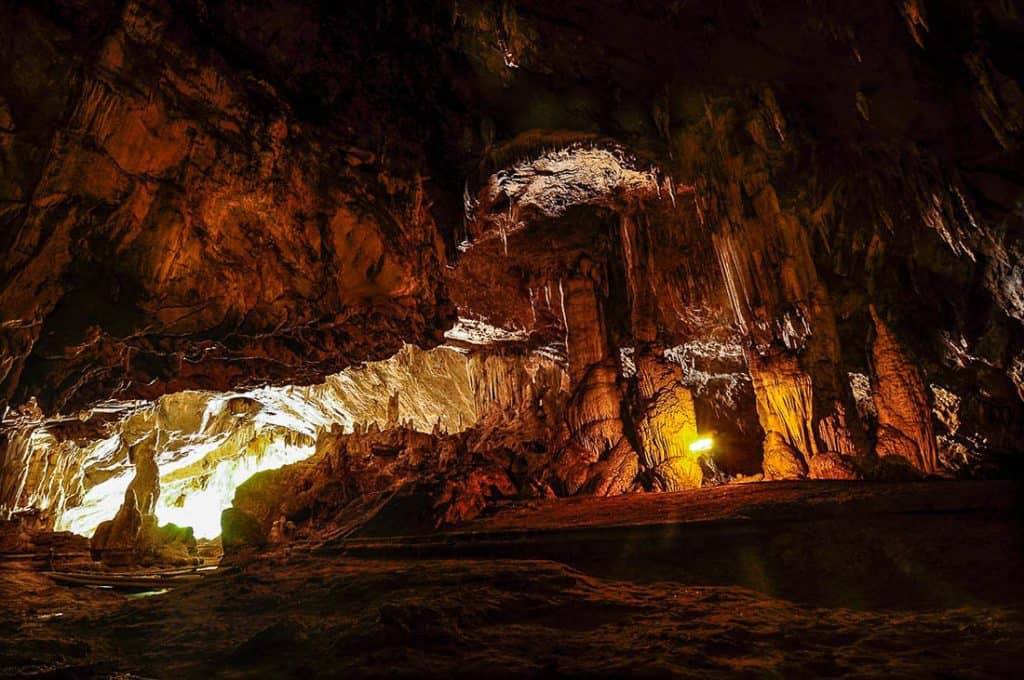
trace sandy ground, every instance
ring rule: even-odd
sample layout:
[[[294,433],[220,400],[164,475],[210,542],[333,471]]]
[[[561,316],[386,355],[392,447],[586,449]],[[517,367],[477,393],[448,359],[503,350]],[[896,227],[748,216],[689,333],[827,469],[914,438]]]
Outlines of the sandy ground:
[[[152,678],[511,677],[779,677],[923,677],[1018,678],[1024,670],[1024,607],[1013,586],[994,581],[981,597],[968,594],[942,606],[826,606],[774,596],[738,584],[698,585],[678,579],[611,577],[559,561],[505,557],[440,559],[411,555],[398,558],[279,551],[219,572],[200,583],[150,597],[129,597],[109,591],[55,587],[43,573],[0,569],[0,676],[62,678],[139,677]],[[1007,505],[1006,487],[975,488],[957,503],[949,500],[953,487],[935,487],[944,527],[955,531],[958,503],[964,516],[976,521],[972,498],[987,497],[987,514]],[[904,515],[919,521],[923,512],[915,500]],[[554,520],[545,527],[569,535],[564,525]],[[1009,552],[992,557],[998,562],[1014,561]],[[1006,585],[1005,598],[990,595]],[[957,537],[971,547],[970,536]]]

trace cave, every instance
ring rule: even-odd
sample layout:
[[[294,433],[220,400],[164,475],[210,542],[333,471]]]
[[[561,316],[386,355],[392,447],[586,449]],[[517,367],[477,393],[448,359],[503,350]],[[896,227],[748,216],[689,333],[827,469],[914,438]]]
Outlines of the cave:
[[[412,677],[591,678],[661,677],[1019,677],[1024,670],[1024,7],[1006,0],[751,0],[716,3],[640,0],[449,0],[334,3],[315,0],[46,0],[5,3],[0,26],[0,591],[0,678]]]

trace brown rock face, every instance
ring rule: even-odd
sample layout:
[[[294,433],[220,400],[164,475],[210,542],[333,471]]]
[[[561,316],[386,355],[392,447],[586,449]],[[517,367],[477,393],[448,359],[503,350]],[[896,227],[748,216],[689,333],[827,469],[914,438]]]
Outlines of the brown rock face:
[[[1024,160],[1022,14],[1003,0],[711,3],[506,1],[413,3],[196,2],[53,0],[11,7],[0,35],[0,411],[37,402],[48,419],[112,397],[153,399],[182,389],[317,383],[348,366],[393,355],[405,343],[488,352],[499,345],[565,366],[569,396],[508,401],[508,422],[536,417],[552,428],[541,486],[567,494],[693,487],[704,476],[681,448],[694,431],[722,441],[721,468],[771,479],[851,477],[877,469],[871,456],[897,458],[921,473],[1018,475],[1024,438]],[[11,416],[0,449],[0,508],[65,507],[85,489],[83,467],[62,459],[88,450],[69,435],[37,447]],[[432,389],[409,394],[390,386],[366,401],[387,404],[383,425],[433,415],[441,431],[475,409],[460,397],[447,420],[420,405]],[[521,393],[530,369],[479,368],[489,392],[500,397]],[[497,477],[450,466],[459,488],[509,488]],[[429,385],[446,368],[422,363]],[[266,451],[268,438],[253,437],[249,452]],[[329,421],[303,433],[307,447]]]
[[[155,515],[156,502],[160,494],[159,471],[155,461],[158,433],[154,431],[130,448],[130,458],[134,464],[136,472],[125,493],[124,502],[114,518],[99,525],[90,543],[93,554],[113,561],[116,553],[124,561],[131,561],[135,553],[151,550],[156,544],[157,519]]]
[[[221,518],[225,551],[231,553],[302,538],[323,541],[382,529],[414,533],[457,524],[476,517],[491,501],[546,493],[543,481],[546,459],[536,453],[537,440],[523,439],[527,432],[546,438],[546,426],[536,420],[511,427],[481,427],[456,435],[427,434],[402,428],[344,434],[339,431],[323,434],[317,442],[317,453],[309,460],[256,474],[237,489],[232,507],[224,511]]]
[[[559,480],[562,493],[568,494],[585,493],[608,495],[627,492],[633,488],[638,470],[637,452],[626,436],[623,414],[624,397],[616,363],[610,359],[590,365],[566,407],[566,424],[570,440],[554,462],[554,473]]]
[[[595,461],[604,453],[614,448],[624,436],[622,416],[622,404],[624,397],[619,383],[617,365],[609,360],[591,365],[580,383],[567,407],[567,425],[574,439],[583,449],[592,453]]]
[[[553,422],[563,416],[569,377],[557,361],[516,349],[467,353],[447,347],[425,351],[409,345],[390,359],[352,367],[315,386],[254,389],[230,394],[189,390],[165,396],[151,403],[119,403],[55,419],[25,408],[9,431],[10,443],[0,449],[0,518],[34,507],[50,528],[69,529],[89,536],[101,521],[111,519],[121,506],[127,486],[136,472],[129,448],[140,438],[156,433],[159,443],[155,461],[161,470],[156,514],[162,522],[193,526],[198,537],[213,538],[220,532],[218,509],[229,503],[235,487],[254,473],[312,456],[318,434],[338,424],[361,431],[400,426],[437,434],[462,431],[478,423],[500,424],[520,421],[524,412]]]
[[[696,412],[691,391],[682,384],[682,372],[679,366],[643,351],[636,359],[636,379],[639,402],[637,406],[639,414],[633,423],[640,448],[642,465],[651,474],[654,487],[659,490],[672,491],[700,487],[704,476],[696,453],[688,449],[698,437]]]
[[[809,477],[817,479],[844,479],[851,480],[860,479],[861,475],[852,459],[835,452],[824,451],[819,453],[812,458],[809,464]]]
[[[250,514],[237,508],[232,507],[224,510],[221,516],[222,533],[221,538],[222,548],[227,555],[234,554],[248,550],[259,550],[265,547],[268,539],[258,521]]]
[[[789,444],[778,431],[767,431],[763,449],[763,471],[765,480],[799,479],[805,477],[808,471],[807,465],[800,453]]]
[[[807,461],[817,450],[812,420],[812,396],[811,379],[798,366],[795,360],[782,355],[769,364],[752,355],[750,366],[761,424],[766,434],[764,449],[764,467],[766,478],[772,479],[797,478],[806,474]]]
[[[936,440],[932,423],[932,413],[924,383],[917,367],[906,354],[893,334],[872,305],[871,314],[875,329],[875,338],[872,346],[874,399],[878,414],[879,432],[877,450],[879,456],[898,455],[924,473],[935,473],[938,462]]]
[[[98,8],[72,30],[25,6],[5,25],[3,41],[12,46],[0,62],[10,113],[5,127],[4,200],[0,301],[0,400],[20,402],[36,394],[47,409],[70,410],[107,397],[148,397],[189,387],[225,389],[253,382],[312,382],[357,360],[390,356],[407,340],[436,341],[450,314],[437,285],[443,260],[421,179],[415,172],[398,177],[370,151],[347,150],[298,117],[285,96],[270,84],[234,67],[207,47],[169,4],[132,1],[118,11]],[[75,49],[92,39],[96,50]]]
[[[749,176],[738,177],[719,195],[717,208],[724,227],[714,238],[733,312],[748,339],[747,355],[761,425],[772,440],[765,450],[781,459],[770,465],[774,474],[791,474],[804,467],[821,450],[841,451],[850,455],[864,455],[859,422],[848,417],[846,404],[853,404],[849,388],[840,375],[842,354],[832,301],[820,278],[806,228],[797,216],[783,208],[769,177],[756,169],[764,160],[765,146],[752,151],[744,162],[754,165]],[[780,140],[785,138],[784,122],[769,91],[764,100],[765,112]],[[781,460],[794,455],[803,460],[798,464]]]
[[[84,440],[102,437],[103,429],[98,422],[104,419],[100,417],[89,423],[76,421],[58,423],[46,430],[32,425],[12,426],[6,434],[7,441],[0,444],[0,517],[25,509],[32,508],[39,512],[39,519],[47,529],[54,529],[54,523],[67,507],[79,501],[84,494],[87,482],[80,447]]]
[[[569,358],[570,378],[574,384],[580,383],[591,366],[609,356],[605,326],[592,279],[572,277],[564,283],[564,310],[566,329],[566,350]]]

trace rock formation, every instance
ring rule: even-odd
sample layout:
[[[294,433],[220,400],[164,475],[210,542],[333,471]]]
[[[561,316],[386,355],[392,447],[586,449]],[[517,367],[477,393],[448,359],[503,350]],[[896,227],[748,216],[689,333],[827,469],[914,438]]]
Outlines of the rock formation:
[[[682,385],[682,372],[679,367],[644,351],[636,357],[637,417],[634,423],[637,440],[640,444],[642,465],[652,477],[654,489],[669,491],[701,487],[703,473],[698,459],[699,453],[689,450],[698,438],[696,411],[690,389]]]
[[[307,460],[257,474],[237,488],[231,507],[221,514],[223,546],[229,554],[300,540],[325,541],[384,530],[414,533],[455,525],[476,517],[494,500],[553,495],[554,491],[548,484],[550,443],[556,432],[556,423],[547,421],[536,397],[528,398],[518,405],[512,421],[495,410],[474,426],[457,434],[425,433],[402,427],[345,434],[339,427],[319,435],[315,454]]]
[[[512,350],[467,353],[448,347],[426,352],[408,346],[388,361],[366,363],[329,377],[324,383],[300,388],[267,388],[228,394],[192,391],[167,395],[152,404],[121,404],[56,420],[23,414],[8,446],[0,449],[0,462],[11,474],[4,474],[0,509],[5,515],[29,508],[41,509],[48,527],[89,533],[119,510],[139,467],[132,457],[136,440],[156,433],[155,461],[160,468],[160,491],[154,510],[161,521],[193,525],[199,537],[212,538],[220,532],[219,512],[230,503],[235,487],[256,472],[305,459],[314,453],[317,435],[337,425],[345,431],[394,428],[398,423],[421,432],[457,433],[482,421],[515,420],[523,408],[539,411],[544,418],[555,419],[563,413],[568,381],[564,369],[552,359]]]
[[[924,383],[917,367],[906,354],[891,331],[872,306],[870,310],[875,330],[875,338],[872,344],[873,376],[872,388],[878,421],[878,439],[876,450],[879,457],[900,456],[914,467],[926,473],[934,473],[938,466],[936,439],[932,424],[932,413]]]
[[[120,565],[150,562],[165,563],[187,563],[196,555],[196,543],[190,528],[180,531],[171,524],[159,528],[156,513],[156,504],[161,492],[159,470],[155,459],[160,448],[162,433],[155,427],[133,444],[129,450],[129,460],[134,464],[135,474],[125,493],[123,504],[113,518],[99,524],[90,542],[92,555],[107,564]]]
[[[366,459],[361,437],[398,437],[403,480],[421,471],[457,507],[474,507],[485,491],[604,494],[689,488],[723,480],[1018,474],[1024,430],[1024,214],[1021,13],[1002,1],[815,3],[553,3],[536,0],[328,5],[276,0],[245,8],[236,2],[53,2],[12,6],[0,36],[0,205],[0,513],[32,509],[92,526],[111,515],[134,475],[121,434],[133,419],[178,399],[174,425],[159,453],[161,512],[189,507],[189,498],[220,485],[218,501],[252,473],[312,456],[319,438],[339,424],[339,459]],[[530,459],[531,483],[493,467],[476,477],[456,463],[423,467],[425,445],[475,456],[491,448],[453,444],[465,430],[510,433],[535,417],[546,434],[521,433],[545,450],[498,459],[514,467]],[[716,446],[701,458],[690,455],[690,440],[707,434]]]
[[[555,475],[560,478],[560,492],[567,495],[582,493],[601,495],[624,493],[634,489],[639,468],[637,453],[626,433],[626,427],[623,417],[623,389],[619,381],[617,365],[611,360],[591,364],[578,384],[567,406],[566,423],[569,440],[557,455],[553,466]]]
[[[11,46],[0,68],[8,85],[0,95],[4,117],[4,257],[2,261],[0,399],[17,403],[36,395],[47,409],[73,410],[109,396],[149,397],[190,387],[229,389],[252,382],[309,383],[359,360],[391,356],[406,339],[436,339],[450,317],[438,284],[443,261],[420,175],[401,172],[402,158],[386,164],[377,152],[319,136],[325,130],[302,119],[287,98],[263,78],[233,67],[217,47],[203,43],[204,29],[192,11],[144,0],[119,5],[104,3],[85,11],[57,6],[51,14],[24,5],[5,23],[3,41]],[[75,21],[66,23],[64,12],[75,12]]]

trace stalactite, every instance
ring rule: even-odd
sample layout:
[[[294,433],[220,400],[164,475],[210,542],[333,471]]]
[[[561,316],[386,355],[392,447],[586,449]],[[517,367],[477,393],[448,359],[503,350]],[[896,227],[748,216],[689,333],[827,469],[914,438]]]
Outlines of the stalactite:
[[[783,210],[773,187],[758,173],[730,183],[720,196],[724,225],[713,239],[729,300],[736,319],[748,338],[747,356],[753,383],[759,417],[765,433],[765,477],[794,476],[829,474],[837,465],[808,466],[818,453],[858,458],[864,455],[863,437],[845,376],[840,376],[841,351],[831,298],[820,278],[811,252],[805,225],[793,214]],[[765,96],[771,119],[783,125],[775,104]],[[753,209],[753,216],[743,200],[745,195]]]

